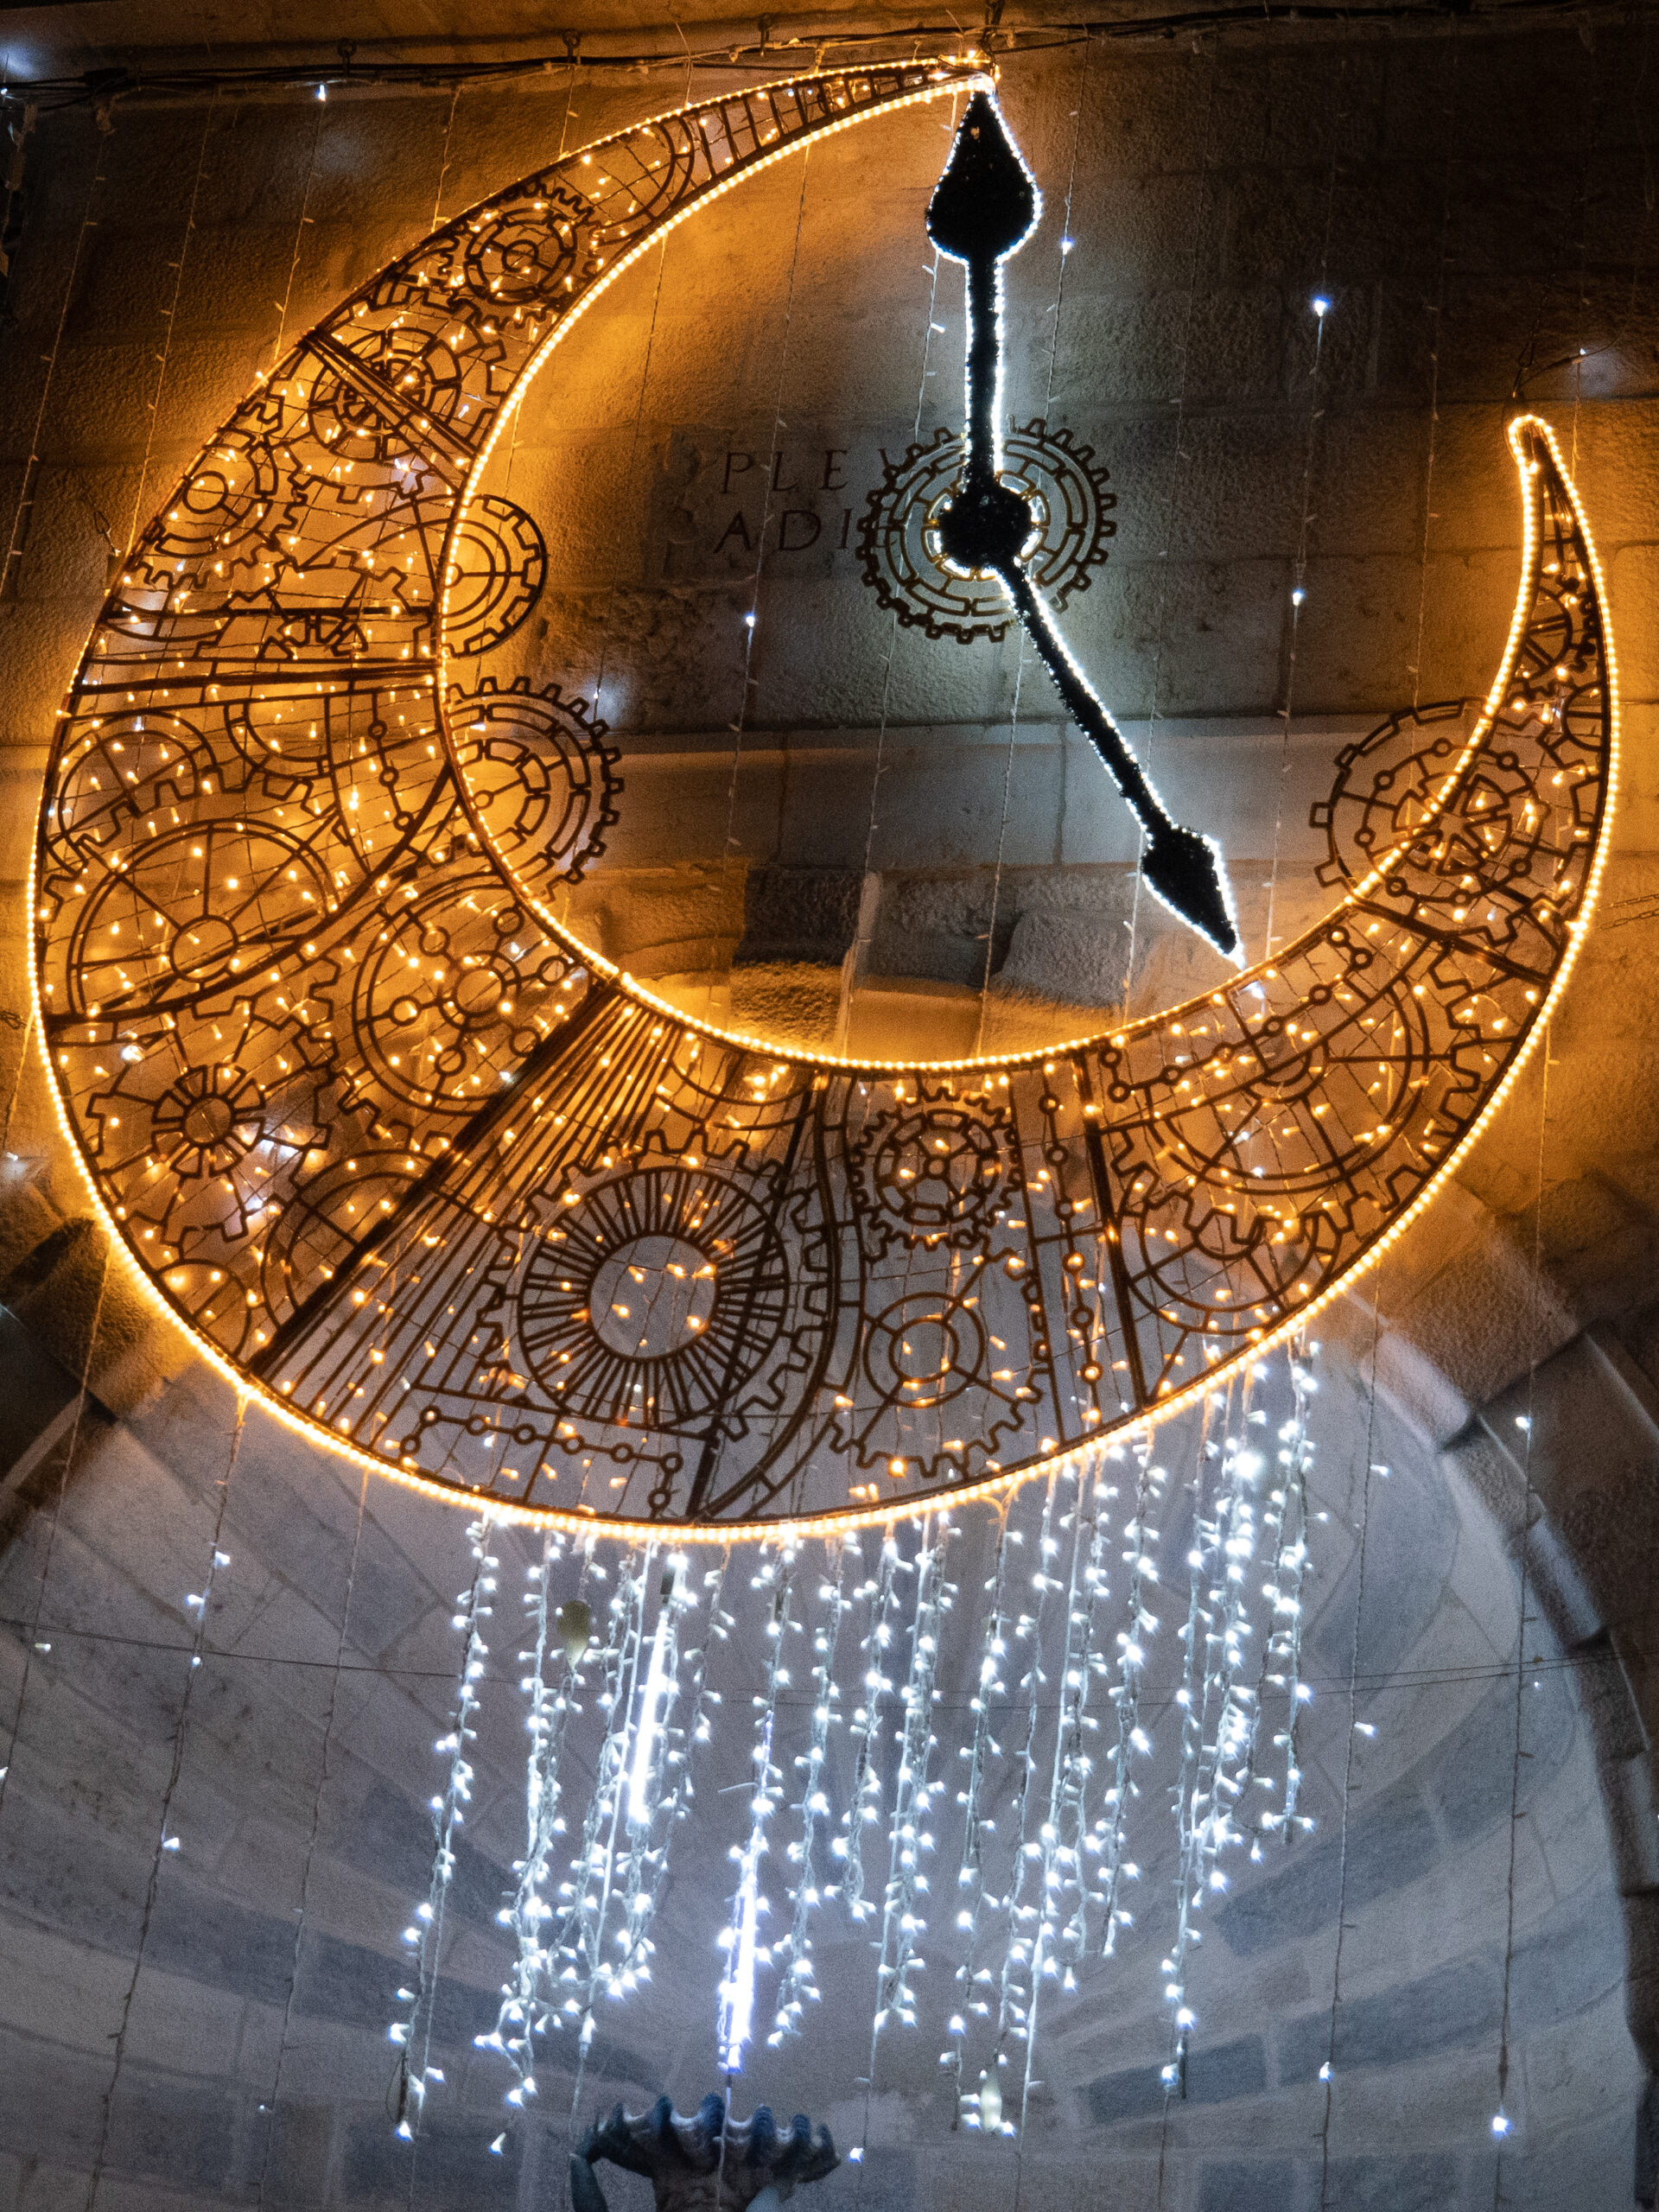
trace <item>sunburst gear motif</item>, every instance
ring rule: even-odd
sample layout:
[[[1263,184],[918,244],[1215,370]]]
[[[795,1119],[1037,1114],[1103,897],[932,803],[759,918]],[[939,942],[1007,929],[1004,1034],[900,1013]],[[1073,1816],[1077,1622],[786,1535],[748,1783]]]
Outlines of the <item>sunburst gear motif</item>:
[[[996,577],[961,573],[947,563],[939,546],[938,515],[958,486],[963,442],[956,430],[940,427],[930,440],[913,443],[871,493],[859,529],[859,551],[865,580],[904,625],[922,628],[930,639],[1001,639],[1014,617]],[[1056,612],[1090,584],[1094,571],[1109,558],[1108,540],[1116,534],[1116,493],[1109,488],[1109,471],[1068,430],[1036,419],[1010,426],[1003,442],[1001,480],[1028,501],[1034,529],[1027,565],[1034,588]]]

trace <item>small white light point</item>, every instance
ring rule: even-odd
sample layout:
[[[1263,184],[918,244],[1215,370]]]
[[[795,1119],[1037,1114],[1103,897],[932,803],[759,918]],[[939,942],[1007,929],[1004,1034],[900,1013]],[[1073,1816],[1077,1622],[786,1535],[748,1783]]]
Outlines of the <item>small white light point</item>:
[[[1501,2111],[1493,2116],[1491,2124],[1492,2136],[1500,2139],[1507,2137],[1512,2131],[1512,2120]]]
[[[1313,296],[1310,303],[1312,310],[1317,318],[1322,321],[1330,310],[1332,303],[1328,297],[1321,295]]]

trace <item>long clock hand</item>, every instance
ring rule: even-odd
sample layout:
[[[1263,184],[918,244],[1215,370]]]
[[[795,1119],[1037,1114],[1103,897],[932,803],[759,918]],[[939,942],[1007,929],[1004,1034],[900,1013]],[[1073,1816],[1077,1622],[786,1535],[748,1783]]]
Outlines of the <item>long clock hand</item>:
[[[1032,232],[1039,212],[1035,188],[989,94],[981,92],[969,104],[927,212],[927,233],[941,251],[964,263],[967,277],[967,456],[961,480],[938,519],[942,550],[958,567],[997,575],[1076,722],[1093,745],[1147,835],[1144,879],[1161,900],[1228,957],[1238,955],[1239,938],[1219,849],[1213,841],[1172,820],[1131,750],[1078,667],[1031,582],[1023,558],[1034,522],[1027,499],[998,480],[997,427],[1001,355],[1001,267]]]

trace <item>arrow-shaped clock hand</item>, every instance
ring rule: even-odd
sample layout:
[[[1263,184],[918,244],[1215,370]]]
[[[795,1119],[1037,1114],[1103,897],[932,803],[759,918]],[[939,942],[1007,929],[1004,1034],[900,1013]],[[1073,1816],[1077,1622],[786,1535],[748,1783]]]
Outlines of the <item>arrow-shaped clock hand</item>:
[[[927,212],[928,235],[942,252],[965,264],[967,283],[967,437],[963,474],[938,521],[942,551],[958,568],[996,575],[1075,721],[1090,741],[1147,835],[1144,879],[1161,900],[1228,957],[1238,954],[1239,938],[1219,849],[1211,839],[1175,823],[1164,808],[1123,736],[1084,676],[1030,581],[1023,558],[1033,533],[1033,516],[1026,499],[998,480],[1002,264],[1031,235],[1039,208],[1035,188],[989,94],[980,91],[971,99]]]

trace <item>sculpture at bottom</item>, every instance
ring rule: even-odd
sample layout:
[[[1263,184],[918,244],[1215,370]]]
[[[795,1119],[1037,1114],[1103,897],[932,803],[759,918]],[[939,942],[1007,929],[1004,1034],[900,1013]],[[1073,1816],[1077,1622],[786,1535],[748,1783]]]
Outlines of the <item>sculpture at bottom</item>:
[[[588,2128],[569,2160],[571,2212],[609,2212],[593,2167],[601,2158],[648,2177],[653,2187],[657,2212],[776,2212],[797,2187],[823,2179],[840,2164],[828,2127],[820,2125],[815,2139],[809,2119],[798,2113],[785,2133],[779,2133],[771,2109],[763,2104],[744,2122],[731,2120],[722,2095],[710,2092],[690,2118],[674,2112],[671,2098],[663,2095],[647,2113],[634,2117],[618,2103],[607,2122]]]

